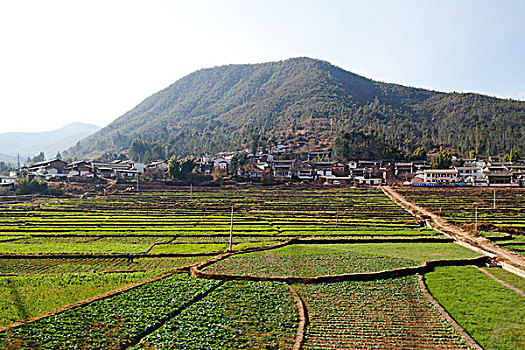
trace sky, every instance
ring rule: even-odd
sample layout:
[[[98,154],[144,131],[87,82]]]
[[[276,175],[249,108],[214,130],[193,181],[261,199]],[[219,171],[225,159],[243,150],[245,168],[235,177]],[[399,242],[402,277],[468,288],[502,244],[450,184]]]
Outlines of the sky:
[[[22,131],[31,132],[52,130],[74,122],[83,122],[104,126],[134,107],[149,96],[196,70],[227,64],[259,63],[303,56],[322,59],[347,70],[375,80],[450,92],[474,92],[505,98],[525,100],[525,0],[486,1],[482,0],[385,0],[381,1],[325,0],[189,0],[185,1],[53,0],[0,0],[0,132]]]

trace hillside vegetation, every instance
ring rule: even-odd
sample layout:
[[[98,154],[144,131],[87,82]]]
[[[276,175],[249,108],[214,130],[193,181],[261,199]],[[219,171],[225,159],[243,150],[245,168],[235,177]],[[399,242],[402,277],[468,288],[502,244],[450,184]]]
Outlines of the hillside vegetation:
[[[463,155],[473,150],[480,154],[491,154],[508,151],[513,148],[525,151],[525,102],[501,99],[470,93],[444,93],[373,81],[336,67],[327,62],[306,58],[294,58],[285,61],[248,65],[230,65],[196,71],[146,99],[136,107],[119,118],[69,151],[68,156],[84,157],[128,150],[135,139],[141,141],[148,148],[138,157],[153,158],[175,154],[200,154],[273,144],[289,140],[309,140],[314,137],[317,145],[322,142],[328,145],[334,140],[356,132],[364,134],[369,140],[367,148],[388,147],[407,155],[420,147],[430,150],[441,146],[453,148]]]

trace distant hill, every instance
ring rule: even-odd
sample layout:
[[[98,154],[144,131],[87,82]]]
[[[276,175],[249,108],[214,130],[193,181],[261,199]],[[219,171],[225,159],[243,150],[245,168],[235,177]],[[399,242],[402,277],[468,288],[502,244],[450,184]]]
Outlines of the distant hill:
[[[13,164],[16,163],[18,153],[22,164],[28,157],[32,157],[43,151],[47,158],[53,158],[59,151],[61,152],[73,146],[79,141],[101,129],[100,127],[94,125],[82,123],[74,123],[56,130],[45,132],[25,133],[27,132],[12,132],[0,134],[0,161]]]
[[[152,158],[174,154],[200,154],[282,142],[312,145],[319,144],[326,146],[345,130],[374,136],[368,147],[375,147],[373,140],[409,153],[421,146],[426,148],[451,147],[464,154],[474,149],[480,154],[503,152],[515,148],[525,151],[525,102],[500,99],[472,93],[445,93],[374,81],[349,72],[323,61],[307,58],[294,58],[285,61],[244,65],[230,65],[196,71],[146,99],[137,106],[69,151],[69,155],[82,157],[129,150],[134,140],[139,140],[131,150],[134,157]]]

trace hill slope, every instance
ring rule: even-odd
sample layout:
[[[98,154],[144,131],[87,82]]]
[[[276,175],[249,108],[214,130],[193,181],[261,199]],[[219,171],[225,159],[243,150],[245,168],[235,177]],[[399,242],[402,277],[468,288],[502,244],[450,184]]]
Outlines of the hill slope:
[[[353,74],[323,61],[306,58],[295,58],[283,61],[251,65],[230,65],[196,71],[150,97],[103,129],[70,150],[70,156],[84,156],[129,149],[133,139],[140,139],[147,144],[146,151],[138,150],[147,158],[146,152],[174,154],[196,154],[237,149],[258,142],[279,142],[285,139],[312,136],[329,140],[342,130],[362,131],[387,144],[410,151],[420,145],[429,149],[440,146],[453,147],[462,152],[477,150],[480,154],[500,152],[514,148],[525,149],[525,102],[499,99],[476,94],[444,93],[378,82]]]
[[[94,125],[82,123],[73,123],[56,130],[45,132],[26,133],[24,132],[12,132],[0,134],[0,151],[5,154],[0,155],[0,159],[13,164],[16,160],[17,153],[21,155],[20,159],[22,163],[29,157],[34,156],[43,150],[47,158],[53,157],[59,152],[67,149],[102,128]]]

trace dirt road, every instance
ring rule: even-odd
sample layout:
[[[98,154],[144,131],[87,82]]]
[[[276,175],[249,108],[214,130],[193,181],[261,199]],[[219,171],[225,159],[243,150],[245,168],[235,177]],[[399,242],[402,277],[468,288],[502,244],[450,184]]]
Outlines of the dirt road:
[[[469,245],[493,254],[496,256],[498,261],[504,262],[520,269],[525,273],[525,257],[497,245],[482,237],[475,237],[470,233],[452,224],[445,219],[409,201],[389,186],[383,186],[382,189],[384,193],[394,201],[416,216],[426,221],[429,226],[452,237],[457,241],[466,243]]]

